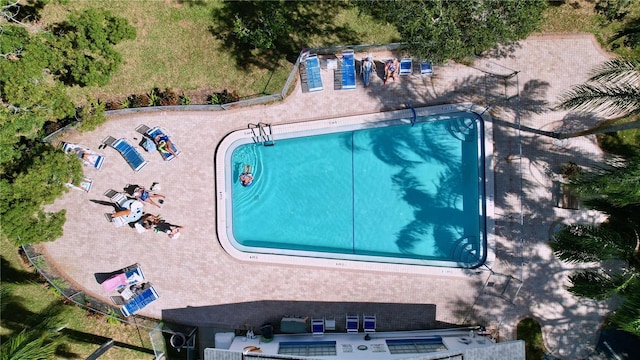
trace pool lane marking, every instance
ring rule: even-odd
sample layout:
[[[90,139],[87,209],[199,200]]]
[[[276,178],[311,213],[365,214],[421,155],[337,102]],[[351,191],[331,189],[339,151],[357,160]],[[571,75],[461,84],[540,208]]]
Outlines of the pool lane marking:
[[[351,130],[351,137],[352,159],[352,254],[355,254],[355,158],[354,160],[355,148],[354,150],[355,141],[354,136],[355,132]]]

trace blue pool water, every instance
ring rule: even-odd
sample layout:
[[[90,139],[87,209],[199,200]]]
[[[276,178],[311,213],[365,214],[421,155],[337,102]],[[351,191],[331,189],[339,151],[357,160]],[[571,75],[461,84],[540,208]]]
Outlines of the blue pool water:
[[[483,260],[485,245],[483,203],[484,176],[482,146],[482,119],[473,114],[463,113],[459,117],[442,120],[419,118],[414,127],[406,124],[277,140],[274,146],[251,143],[238,146],[231,155],[232,199],[232,237],[244,252],[278,253],[283,250],[306,256],[355,259],[362,256],[378,261],[420,264],[450,264],[445,266],[472,267],[480,265]],[[250,187],[242,187],[238,178],[245,164],[251,164],[254,180]]]

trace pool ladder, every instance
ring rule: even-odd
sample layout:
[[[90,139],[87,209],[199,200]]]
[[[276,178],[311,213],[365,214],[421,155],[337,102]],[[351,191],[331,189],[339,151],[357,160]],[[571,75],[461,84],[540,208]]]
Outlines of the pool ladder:
[[[275,145],[275,141],[273,138],[273,133],[271,124],[267,124],[260,122],[256,124],[250,123],[249,122],[248,127],[252,132],[253,136],[252,136],[254,143],[261,143],[265,146],[271,146]]]

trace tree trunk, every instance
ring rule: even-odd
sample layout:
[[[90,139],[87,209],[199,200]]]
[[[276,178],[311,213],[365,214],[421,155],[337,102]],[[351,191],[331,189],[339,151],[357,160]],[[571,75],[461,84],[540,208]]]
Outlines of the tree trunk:
[[[607,125],[594,127],[583,131],[572,133],[553,133],[552,137],[559,139],[564,139],[577,137],[595,134],[600,134],[616,132],[625,130],[636,129],[640,129],[640,120],[630,122],[621,124],[611,125]]]

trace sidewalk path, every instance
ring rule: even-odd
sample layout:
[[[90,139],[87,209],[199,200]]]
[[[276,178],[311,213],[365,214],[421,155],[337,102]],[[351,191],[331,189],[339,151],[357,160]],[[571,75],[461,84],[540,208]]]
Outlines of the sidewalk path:
[[[114,117],[95,131],[84,134],[68,133],[63,140],[96,148],[107,135],[140,140],[135,128],[140,124],[166,127],[183,153],[172,162],[163,162],[157,153],[143,154],[151,162],[136,175],[113,149],[101,150],[107,156],[102,171],[84,170],[95,182],[90,194],[72,191],[50,206],[50,210],[68,209],[63,238],[43,245],[48,258],[70,280],[94,295],[107,301],[93,273],[107,272],[138,262],[157,289],[161,298],[144,309],[143,315],[204,326],[233,327],[258,326],[265,321],[274,321],[283,314],[305,312],[301,315],[324,316],[333,311],[338,321],[347,312],[376,312],[380,330],[482,322],[496,327],[500,323],[501,339],[514,338],[517,321],[531,315],[542,323],[546,345],[553,354],[568,359],[584,358],[594,346],[602,315],[608,311],[606,304],[573,298],[564,288],[571,266],[556,261],[546,244],[552,224],[562,221],[592,221],[593,213],[555,209],[551,192],[553,176],[567,160],[588,165],[602,156],[592,136],[556,143],[534,131],[587,127],[595,119],[580,119],[550,109],[559,94],[586,79],[591,68],[607,58],[591,35],[533,37],[521,42],[508,56],[488,58],[473,67],[456,64],[436,67],[434,77],[416,75],[383,85],[380,77],[373,78],[371,87],[347,91],[333,91],[332,71],[322,70],[325,91],[302,94],[298,86],[282,103],[216,112],[156,112]],[[227,255],[218,243],[216,232],[214,155],[218,143],[227,133],[257,122],[277,124],[376,112],[401,108],[410,101],[414,107],[471,100],[483,106],[490,104],[494,120],[497,257],[491,268],[464,278],[427,277],[413,274],[384,273],[242,263]],[[158,181],[167,200],[159,212],[168,221],[186,227],[177,241],[160,234],[139,233],[127,228],[117,229],[103,218],[112,208],[89,200],[108,201],[102,194],[109,188],[120,190],[127,184],[149,185]],[[506,67],[520,72],[506,83],[480,71],[488,67]],[[522,132],[519,141],[518,121],[535,132]],[[504,93],[518,93],[521,97],[504,100]],[[376,53],[375,58],[382,60],[391,54]]]

